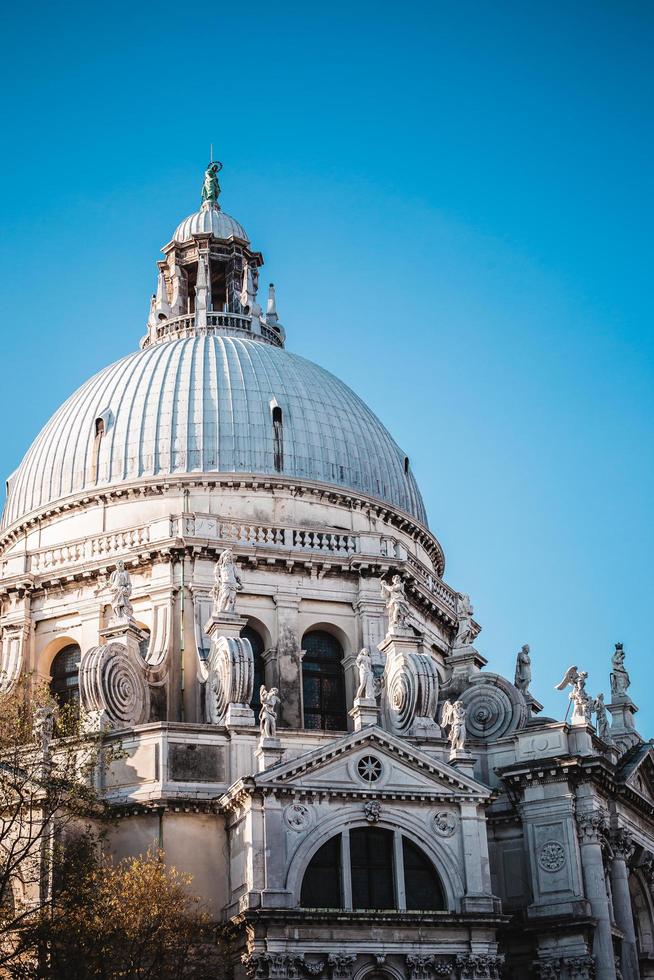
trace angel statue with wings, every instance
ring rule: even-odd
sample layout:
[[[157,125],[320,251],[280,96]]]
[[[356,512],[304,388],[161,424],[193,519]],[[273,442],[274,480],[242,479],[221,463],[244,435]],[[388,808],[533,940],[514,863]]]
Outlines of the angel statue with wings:
[[[465,751],[465,742],[467,733],[466,728],[466,710],[463,702],[459,699],[453,703],[448,700],[443,705],[441,717],[441,726],[450,729],[448,736],[451,748],[451,752]]]
[[[570,666],[562,680],[554,689],[561,691],[569,685],[573,688],[569,694],[569,698],[573,705],[573,711],[571,721],[572,725],[586,725],[591,724],[591,719],[594,703],[593,699],[589,696],[585,689],[586,680],[589,672],[578,670],[577,666]]]

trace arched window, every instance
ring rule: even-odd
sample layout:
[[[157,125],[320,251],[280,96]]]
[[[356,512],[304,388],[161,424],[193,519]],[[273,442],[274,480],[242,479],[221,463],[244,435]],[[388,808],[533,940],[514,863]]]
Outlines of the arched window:
[[[260,698],[260,686],[265,683],[265,666],[263,656],[265,646],[262,638],[258,632],[248,624],[241,630],[241,637],[249,640],[252,648],[254,664],[254,674],[253,695],[251,706],[257,719],[261,707]]]
[[[343,652],[339,642],[330,634],[322,630],[314,630],[305,635],[302,644],[305,653],[302,664],[304,727],[308,729],[343,731],[347,730],[347,713],[342,662]]]
[[[59,703],[60,707],[64,707],[68,705],[77,705],[79,701],[79,668],[81,657],[81,652],[78,644],[70,644],[58,652],[52,661],[50,690]]]
[[[277,404],[272,408],[273,438],[274,468],[276,472],[282,472],[284,467],[283,423],[282,409]]]
[[[350,910],[390,909],[417,911],[446,910],[444,891],[439,877],[430,860],[418,846],[399,832],[377,827],[365,827],[348,830],[328,840],[314,855],[305,872],[302,883],[300,905],[306,908],[334,908]]]

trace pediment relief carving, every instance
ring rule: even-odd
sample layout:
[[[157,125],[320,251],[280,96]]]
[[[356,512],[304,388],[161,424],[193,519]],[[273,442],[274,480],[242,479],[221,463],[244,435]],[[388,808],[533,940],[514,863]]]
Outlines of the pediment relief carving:
[[[296,792],[340,792],[349,795],[405,797],[420,797],[458,799],[464,798],[482,802],[492,795],[489,789],[445,762],[434,759],[421,750],[377,728],[372,727],[337,740],[324,749],[315,750],[255,777],[255,787],[263,789],[267,787]]]

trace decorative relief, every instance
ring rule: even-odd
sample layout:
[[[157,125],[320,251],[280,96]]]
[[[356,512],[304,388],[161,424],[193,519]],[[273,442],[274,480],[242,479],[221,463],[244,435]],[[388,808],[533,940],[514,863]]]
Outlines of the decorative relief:
[[[365,803],[364,808],[364,815],[367,822],[371,824],[377,823],[379,821],[381,814],[381,804],[376,800],[372,800]]]
[[[352,971],[352,967],[356,960],[356,954],[335,953],[329,955],[327,961],[330,968],[333,980],[349,980]]]
[[[466,711],[466,721],[467,733],[470,738],[482,740],[494,740],[525,726],[529,715],[529,710],[523,694],[507,681],[498,675],[484,674],[479,683],[472,682],[460,695]]]
[[[81,707],[89,717],[101,718],[112,728],[125,728],[145,723],[149,719],[150,707],[150,691],[144,675],[144,665],[127,645],[117,642],[110,642],[105,645],[91,648],[82,658],[79,671]]]
[[[312,812],[305,804],[298,803],[288,805],[284,811],[284,819],[286,823],[292,830],[300,832],[305,831],[312,825]]]
[[[432,821],[434,830],[439,836],[446,837],[451,837],[455,833],[456,827],[456,818],[452,812],[445,810],[435,814]]]
[[[504,955],[482,954],[459,954],[456,959],[456,965],[459,971],[459,980],[499,980],[504,963]]]
[[[447,977],[451,977],[453,966],[451,959],[439,958],[433,955],[427,954],[410,954],[406,956],[406,962],[409,972],[409,976],[410,980],[431,980],[432,975]]]
[[[605,839],[607,831],[606,818],[602,812],[595,811],[591,813],[577,815],[577,827],[580,844],[598,843],[603,844]]]
[[[206,719],[212,724],[222,724],[230,704],[249,705],[252,699],[254,678],[254,662],[250,642],[244,638],[228,638],[222,636],[213,641],[208,664],[208,677],[206,685]]]
[[[327,960],[306,960],[305,954],[289,954],[281,952],[272,953],[266,952],[243,954],[241,960],[249,977],[254,980],[294,980],[303,974],[310,977],[318,977],[325,969]]]
[[[556,873],[566,864],[566,855],[564,847],[560,842],[553,840],[547,840],[541,847],[537,858],[539,866],[545,871],[549,873]]]
[[[631,834],[622,827],[610,832],[609,839],[613,856],[624,861],[628,861],[634,850],[635,845]]]
[[[429,656],[412,652],[399,652],[393,651],[388,654],[384,677],[385,703],[387,719],[390,730],[397,734],[407,734],[415,725],[434,728],[438,699],[438,675],[434,661]]]
[[[0,697],[11,693],[19,679],[22,670],[24,658],[25,641],[30,627],[20,626],[8,626],[0,630]]]
[[[539,980],[559,980],[565,970],[571,980],[591,980],[595,975],[594,958],[588,955],[573,957],[560,957],[534,962],[534,970]]]

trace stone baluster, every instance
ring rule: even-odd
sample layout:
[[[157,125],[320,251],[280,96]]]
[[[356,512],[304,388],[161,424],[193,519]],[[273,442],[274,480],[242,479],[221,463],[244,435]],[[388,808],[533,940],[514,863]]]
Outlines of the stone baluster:
[[[621,945],[621,969],[623,980],[639,980],[640,976],[635,931],[629,886],[629,874],[627,863],[633,851],[634,845],[630,834],[623,829],[615,829],[610,836],[612,856],[610,870],[610,875],[614,912],[616,923],[623,932],[625,937]]]
[[[604,819],[600,813],[594,812],[577,816],[577,820],[583,876],[586,895],[597,923],[595,933],[593,947],[596,980],[616,980],[616,976],[608,897],[606,890],[602,846],[605,830]]]

